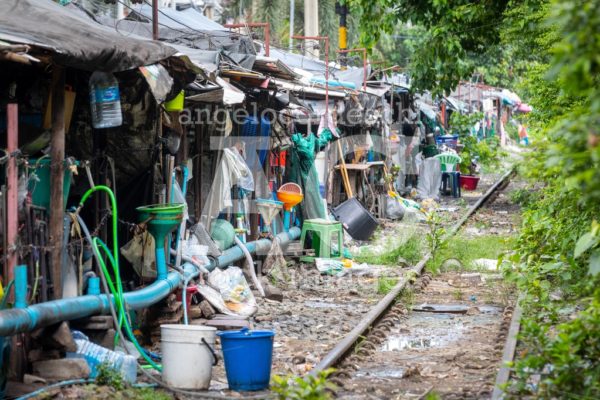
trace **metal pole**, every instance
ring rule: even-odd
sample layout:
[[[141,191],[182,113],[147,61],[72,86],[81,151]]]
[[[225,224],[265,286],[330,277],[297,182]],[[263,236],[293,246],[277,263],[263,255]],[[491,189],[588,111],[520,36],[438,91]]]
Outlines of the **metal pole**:
[[[317,37],[319,36],[319,21],[318,4],[318,0],[304,0],[304,33],[307,38],[318,41]],[[319,50],[315,48],[315,43],[308,42],[305,48],[304,54],[306,55],[311,52],[318,58],[320,54]]]
[[[64,112],[65,72],[63,67],[55,65],[53,72],[52,99],[52,117],[50,183],[50,219],[49,240],[51,249],[52,271],[53,291],[55,300],[62,298],[62,262],[64,227],[63,220],[64,213],[63,194],[64,163],[65,153],[65,125]]]
[[[329,102],[329,91],[328,93],[329,85],[329,37],[325,37],[325,61],[326,65],[325,70],[325,76],[326,98],[326,117],[328,120],[329,116],[328,110]]]
[[[159,39],[158,18],[158,7],[159,9],[158,1],[160,0],[153,0],[152,3],[152,28],[153,40],[157,40]]]
[[[290,18],[289,35],[290,39],[289,40],[289,51],[291,52],[293,49],[293,38],[292,40],[294,29],[295,9],[295,0],[290,0]]]
[[[339,15],[339,26],[338,30],[339,44],[339,50],[342,51],[347,49],[347,18],[348,8],[344,3],[343,5],[336,1],[335,7],[336,11]],[[343,70],[347,64],[345,57],[340,60]]]
[[[13,153],[18,150],[18,104],[10,102],[7,106],[7,152],[9,156],[7,166],[7,189],[6,211],[5,213],[7,222],[6,231],[7,238],[6,242],[8,246],[6,253],[6,265],[4,275],[6,284],[14,279],[14,272],[17,262],[18,254],[16,250],[18,235],[18,179],[17,160]],[[12,300],[12,296],[8,298]]]

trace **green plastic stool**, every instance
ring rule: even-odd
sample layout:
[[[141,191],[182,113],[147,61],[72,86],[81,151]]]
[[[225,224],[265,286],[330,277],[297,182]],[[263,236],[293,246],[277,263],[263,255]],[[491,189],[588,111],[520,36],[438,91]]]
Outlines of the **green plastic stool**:
[[[441,153],[433,157],[440,160],[441,168],[441,172],[454,172],[457,164],[460,164],[462,160],[461,157],[453,153]]]
[[[316,257],[308,256],[301,257],[300,260],[306,262],[314,262],[315,257],[324,258],[334,258],[339,259],[343,253],[343,228],[341,223],[336,221],[330,221],[323,219],[310,219],[303,222],[301,237],[300,239],[302,248],[305,248],[305,243],[307,232],[313,232],[312,246],[315,251]],[[338,250],[334,253],[331,248],[332,239],[334,238],[334,235],[338,235]]]

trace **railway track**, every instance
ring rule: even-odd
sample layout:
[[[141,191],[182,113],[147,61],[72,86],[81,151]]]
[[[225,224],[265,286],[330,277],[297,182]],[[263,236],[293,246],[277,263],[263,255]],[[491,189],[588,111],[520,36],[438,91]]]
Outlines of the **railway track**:
[[[378,353],[389,338],[398,327],[408,324],[407,330],[411,330],[411,315],[416,314],[411,312],[411,306],[407,307],[404,302],[399,300],[402,294],[408,291],[415,293],[418,299],[423,300],[431,297],[427,292],[429,286],[434,282],[433,294],[438,293],[443,282],[426,271],[426,265],[433,256],[427,253],[409,272],[403,275],[389,293],[370,309],[351,331],[342,338],[319,362],[309,373],[316,376],[320,371],[335,367],[335,371],[329,379],[337,384],[341,391],[363,371],[376,365],[387,364],[390,357]],[[494,364],[493,375],[500,366],[500,352],[504,349],[503,360],[514,355],[514,321],[511,325],[514,309],[510,306],[495,311],[498,315],[488,320],[483,316],[478,318],[494,328],[493,343],[482,343],[480,345],[489,347],[486,354],[493,355],[484,374],[479,374],[489,380],[489,365]],[[487,190],[447,232],[446,240],[455,235],[480,208],[493,202],[501,191],[510,183],[513,172],[512,170],[506,173]],[[488,398],[494,388],[485,388],[479,391],[468,391],[457,394],[456,398]],[[392,376],[396,373],[407,376],[418,372],[404,365],[401,372],[392,368],[394,366],[385,366]],[[424,397],[434,386],[412,394],[399,394],[392,398],[415,398]],[[501,383],[507,379],[507,369],[501,368],[497,382]],[[372,393],[358,398],[382,398]],[[343,398],[350,398],[350,392],[345,392]],[[436,364],[437,360],[429,360],[430,364]],[[437,374],[438,378],[445,375]],[[512,330],[508,332],[510,324]]]

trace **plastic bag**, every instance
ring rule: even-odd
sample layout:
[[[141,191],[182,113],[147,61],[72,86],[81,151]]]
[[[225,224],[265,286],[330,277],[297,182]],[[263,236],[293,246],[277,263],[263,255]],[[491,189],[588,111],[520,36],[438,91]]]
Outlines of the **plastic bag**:
[[[442,173],[439,159],[433,158],[426,158],[423,162],[417,188],[417,194],[418,198],[423,199],[431,198],[435,200],[439,200],[439,192],[442,180]]]
[[[182,249],[182,254],[185,256],[190,258],[200,265],[204,266],[210,264],[210,260],[207,256],[208,252],[208,246],[199,244],[197,239],[193,234],[185,243]]]
[[[237,267],[230,267],[225,270],[217,268],[211,272],[208,278],[208,283],[218,290],[227,308],[236,313],[242,315],[251,315],[257,310],[256,305],[256,301],[252,292],[245,278],[242,270]]]
[[[393,220],[400,220],[404,217],[405,211],[405,207],[398,198],[387,195],[386,198],[386,217]]]
[[[287,262],[283,256],[283,252],[279,243],[279,240],[275,239],[273,241],[262,268],[262,272],[270,276],[274,281],[282,283],[289,281],[289,272],[287,266]]]
[[[147,232],[143,232],[141,233],[136,233],[133,238],[120,249],[121,254],[125,259],[131,263],[135,271],[141,278],[145,279],[156,278],[155,251],[155,247],[154,238]]]
[[[315,264],[320,273],[327,275],[331,275],[340,277],[342,276],[355,274],[356,275],[364,275],[371,272],[369,266],[365,263],[360,264],[356,263],[351,260],[341,260],[325,258],[315,258]]]
[[[171,196],[172,200],[171,202],[175,204],[184,204],[183,216],[183,220],[188,220],[189,217],[188,210],[187,202],[180,186],[178,182],[174,181],[173,183],[172,192]]]
[[[315,263],[316,267],[321,274],[330,275],[337,275],[343,271],[344,265],[342,261],[333,259],[325,258],[315,258]]]
[[[206,229],[202,223],[199,223],[190,228],[191,237],[190,235],[191,244],[195,244],[195,243],[207,246],[207,253],[206,255],[214,257],[219,257],[222,253],[218,246],[212,239]],[[194,237],[197,241],[191,241]]]

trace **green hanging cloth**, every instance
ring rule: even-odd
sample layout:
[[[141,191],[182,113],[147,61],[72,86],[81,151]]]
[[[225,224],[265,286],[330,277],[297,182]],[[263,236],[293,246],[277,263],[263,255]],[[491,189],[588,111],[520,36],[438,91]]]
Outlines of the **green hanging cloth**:
[[[315,136],[311,131],[305,138],[301,133],[297,133],[292,136],[293,147],[288,150],[288,159],[286,167],[286,182],[294,182],[302,187],[304,195],[304,199],[297,208],[297,216],[302,221],[306,219],[325,218],[326,216],[320,192],[318,175],[314,165],[316,154],[324,148],[334,137],[332,133],[329,129],[324,129],[319,137]]]

